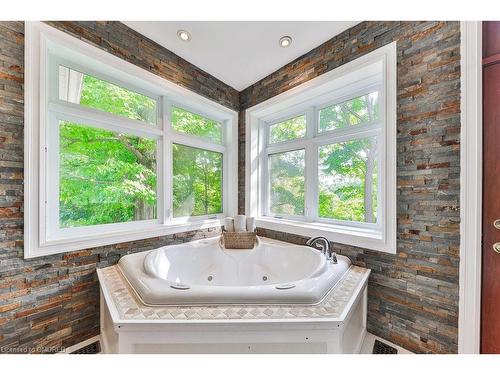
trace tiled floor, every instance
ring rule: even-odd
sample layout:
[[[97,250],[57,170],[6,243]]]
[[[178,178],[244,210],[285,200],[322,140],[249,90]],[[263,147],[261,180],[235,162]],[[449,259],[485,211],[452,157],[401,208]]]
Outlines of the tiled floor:
[[[374,343],[376,339],[393,347],[397,349],[398,350],[398,354],[412,354],[411,352],[392,343],[370,333],[367,333],[361,349],[360,354],[372,354]]]

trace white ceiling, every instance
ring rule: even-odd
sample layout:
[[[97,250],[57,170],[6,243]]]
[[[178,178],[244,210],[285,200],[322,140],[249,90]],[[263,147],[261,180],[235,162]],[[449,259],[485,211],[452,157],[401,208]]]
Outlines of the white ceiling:
[[[338,21],[281,21],[277,22],[253,21],[238,22],[192,21],[185,22],[171,21],[129,21],[124,23],[135,30],[163,46],[239,91],[244,89],[336,35],[358,23],[353,21],[342,22]],[[279,38],[286,35],[293,37],[293,42],[289,48],[281,48],[278,44]],[[184,42],[177,37],[178,29],[184,29],[190,32],[192,41]]]

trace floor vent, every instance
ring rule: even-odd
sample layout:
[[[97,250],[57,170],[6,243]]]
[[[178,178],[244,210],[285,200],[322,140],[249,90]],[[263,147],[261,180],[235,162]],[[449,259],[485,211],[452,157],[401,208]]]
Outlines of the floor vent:
[[[75,351],[69,354],[97,354],[100,352],[100,348],[99,341],[96,341],[92,343]]]
[[[372,353],[375,354],[397,354],[397,349],[378,340],[375,340]]]

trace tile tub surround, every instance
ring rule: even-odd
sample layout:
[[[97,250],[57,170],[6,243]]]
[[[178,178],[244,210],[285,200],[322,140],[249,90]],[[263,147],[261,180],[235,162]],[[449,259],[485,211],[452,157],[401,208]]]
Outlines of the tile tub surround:
[[[101,289],[102,329],[101,341],[104,353],[141,353],[153,351],[159,353],[264,353],[275,353],[355,353],[359,351],[366,332],[365,322],[366,312],[366,286],[370,270],[352,265],[322,301],[316,305],[285,304],[281,305],[256,305],[246,304],[191,306],[146,306],[141,302],[124,277],[118,265],[97,270]]]
[[[338,253],[349,256],[354,263],[371,269],[368,304],[368,331],[408,349],[420,353],[457,353],[458,328],[459,264],[460,95],[460,22],[362,22],[319,46],[241,92],[239,131],[239,212],[244,213],[245,195],[245,109],[288,90],[390,42],[397,41],[397,109],[397,151],[397,188],[398,200],[397,255],[392,255],[349,246],[333,244]],[[285,241],[304,243],[304,238],[288,234],[261,230],[259,234]]]
[[[95,269],[115,264],[122,255],[215,235],[215,230],[192,232],[84,250],[27,260],[23,259],[23,139],[24,22],[0,22],[0,353],[12,352],[49,351],[62,347],[68,347],[99,334],[99,292]],[[118,22],[50,22],[55,26],[129,61],[231,108],[237,108],[238,92]]]
[[[118,314],[116,323],[135,321],[140,323],[158,320],[173,321],[206,320],[210,321],[217,320],[248,320],[301,319],[305,318],[343,320],[347,313],[346,308],[368,277],[370,270],[356,266],[351,266],[346,273],[335,286],[318,305],[295,305],[291,304],[275,305],[221,305],[199,306],[146,306],[139,299],[122,274],[119,267],[115,265],[99,270],[99,277],[101,285],[109,294],[110,301],[116,309]]]

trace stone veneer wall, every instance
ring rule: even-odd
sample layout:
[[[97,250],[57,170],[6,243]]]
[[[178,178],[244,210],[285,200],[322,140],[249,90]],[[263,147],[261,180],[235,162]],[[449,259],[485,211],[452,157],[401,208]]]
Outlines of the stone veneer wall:
[[[368,330],[416,352],[457,352],[459,223],[460,47],[459,23],[363,22],[328,41],[240,93],[214,78],[172,53],[118,22],[48,22],[52,25],[116,55],[233,109],[241,108],[239,134],[239,211],[244,212],[245,125],[244,110],[391,41],[398,40],[398,254],[394,256],[353,247],[334,244],[336,251],[350,257],[355,263],[372,269],[369,291],[369,311]],[[35,350],[37,346],[69,346],[93,336],[99,332],[98,289],[95,268],[115,264],[123,254],[213,235],[216,231],[199,231],[79,251],[29,260],[23,260],[23,120],[24,26],[22,22],[0,22],[0,348]],[[261,235],[302,244],[305,239],[298,236],[259,229]]]
[[[115,264],[122,255],[217,234],[216,229],[191,232],[96,248],[27,260],[23,260],[23,136],[24,106],[23,102],[24,58],[24,22],[0,22],[0,352],[14,352],[47,351],[54,347],[68,347],[99,333],[99,293],[95,269]],[[49,22],[54,26],[124,59],[231,108],[237,109],[239,93],[235,90],[167,50],[118,22]]]
[[[460,88],[460,26],[458,22],[362,22],[307,53],[241,92],[240,137],[239,211],[244,213],[244,157],[245,137],[244,110],[254,105],[307,81],[392,41],[397,41],[397,111],[397,135],[398,247],[396,256],[354,247],[334,244],[336,250],[352,259],[353,263],[373,269],[369,284],[368,323],[369,331],[415,352],[457,353],[458,320],[459,266]],[[259,229],[262,235],[302,244],[306,239],[293,235]]]

